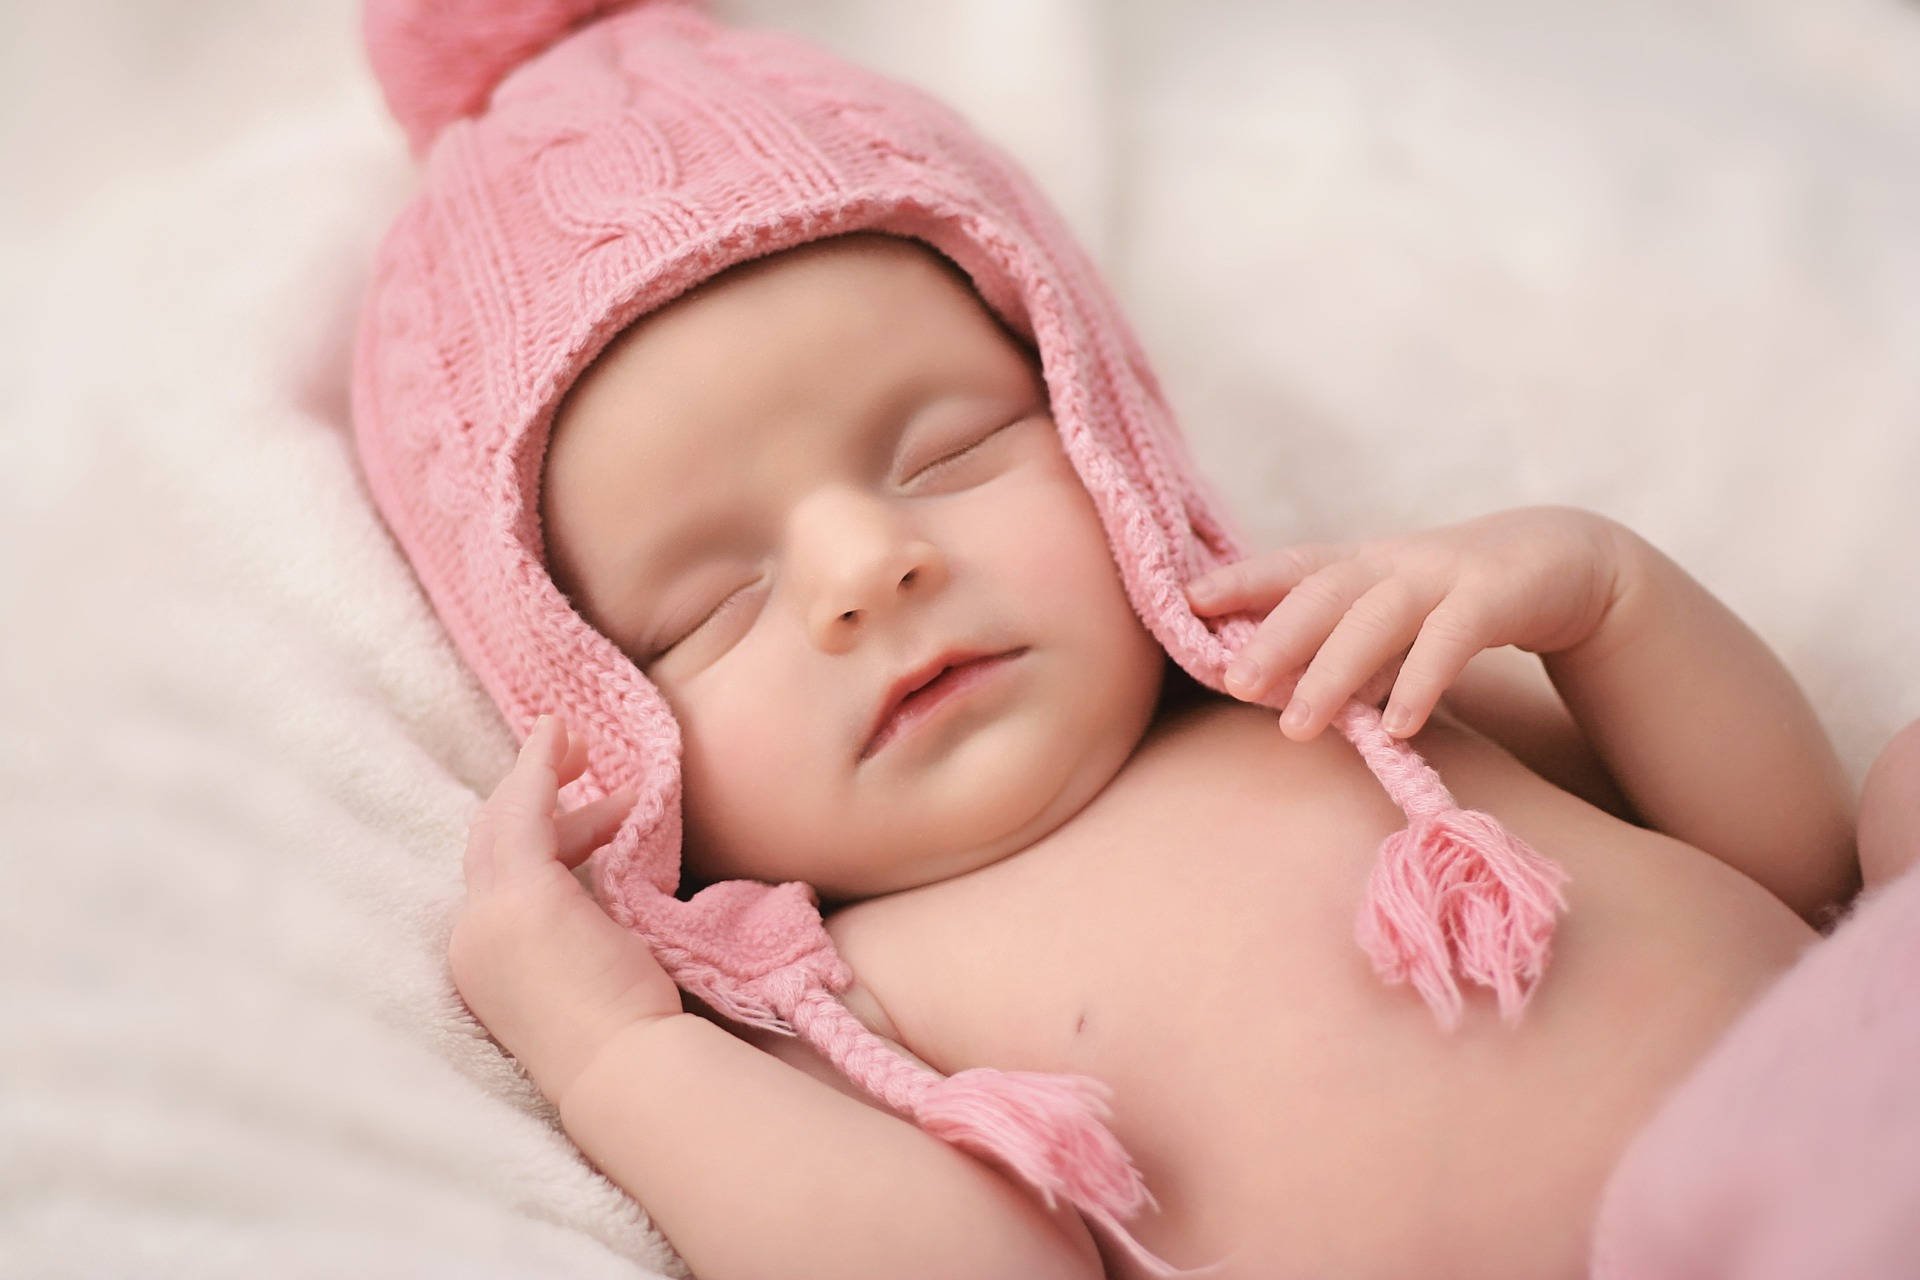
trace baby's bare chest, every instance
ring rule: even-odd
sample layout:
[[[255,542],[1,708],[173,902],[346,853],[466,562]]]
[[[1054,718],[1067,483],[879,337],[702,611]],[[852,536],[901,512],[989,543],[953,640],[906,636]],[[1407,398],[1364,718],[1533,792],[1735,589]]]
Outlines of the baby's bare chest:
[[[1465,802],[1490,809],[1573,871],[1575,912],[1562,924],[1553,969],[1521,1028],[1502,1028],[1481,1000],[1460,1032],[1445,1037],[1409,989],[1382,985],[1353,940],[1353,921],[1379,841],[1404,820],[1344,742],[1329,734],[1308,745],[1288,743],[1264,713],[1236,709],[1198,719],[1146,747],[1101,797],[1046,842],[973,875],[841,912],[832,925],[843,951],[909,1048],[945,1073],[975,1066],[1087,1073],[1113,1089],[1114,1126],[1163,1208],[1136,1233],[1174,1263],[1197,1264],[1237,1249],[1249,1276],[1309,1264],[1321,1274],[1388,1275],[1410,1258],[1463,1257],[1484,1275],[1552,1276],[1576,1263],[1593,1200],[1618,1150],[1665,1087],[1786,957],[1789,928],[1705,856],[1620,824],[1543,784],[1489,744],[1442,730],[1421,743]],[[1745,918],[1775,943],[1731,956],[1696,943],[1700,911]],[[1512,1258],[1493,1259],[1475,1232],[1518,1216],[1536,1227]],[[1672,965],[1717,968],[1716,999],[1675,998]],[[1634,912],[1633,946],[1610,944],[1620,912]]]

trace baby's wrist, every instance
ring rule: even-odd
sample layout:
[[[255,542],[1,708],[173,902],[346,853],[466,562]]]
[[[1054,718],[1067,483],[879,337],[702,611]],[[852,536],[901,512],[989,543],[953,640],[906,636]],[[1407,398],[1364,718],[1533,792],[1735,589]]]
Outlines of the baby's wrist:
[[[1568,670],[1608,663],[1622,646],[1633,641],[1644,624],[1645,598],[1651,591],[1650,580],[1660,571],[1660,554],[1645,539],[1626,526],[1605,516],[1593,516],[1599,537],[1606,549],[1608,591],[1598,619],[1590,632],[1571,648],[1542,656],[1554,666]]]
[[[683,1012],[671,1012],[634,1018],[592,1037],[581,1037],[571,1046],[546,1056],[538,1070],[528,1067],[543,1095],[561,1111],[564,1120],[569,1100],[578,1096],[583,1083],[601,1072],[607,1064],[630,1058],[647,1039],[658,1038],[659,1027],[684,1020],[703,1021],[694,1015]]]

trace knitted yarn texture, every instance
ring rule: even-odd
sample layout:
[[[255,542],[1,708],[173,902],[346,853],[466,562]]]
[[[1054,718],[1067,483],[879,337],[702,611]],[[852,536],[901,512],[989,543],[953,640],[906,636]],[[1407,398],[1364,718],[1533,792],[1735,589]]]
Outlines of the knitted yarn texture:
[[[839,1004],[853,976],[830,942],[808,885],[726,881],[680,899],[680,733],[662,697],[621,650],[581,619],[547,574],[538,505],[543,457],[557,404],[590,363],[628,325],[732,266],[827,237],[869,231],[922,241],[959,266],[989,309],[1037,349],[1064,451],[1095,503],[1132,607],[1173,660],[1212,690],[1255,625],[1247,616],[1204,622],[1186,605],[1183,583],[1242,554],[1200,479],[1140,349],[1095,270],[1028,177],[939,102],[782,34],[723,28],[691,4],[368,0],[365,36],[389,104],[422,164],[420,189],[380,246],[358,333],[352,396],[356,438],[370,492],[459,651],[520,736],[546,711],[584,730],[591,745],[578,799],[631,788],[640,798],[593,868],[600,898],[616,921],[641,933],[679,985],[733,1020],[807,1038],[849,1077],[929,1131],[1009,1165],[1047,1198],[1065,1197],[1157,1273],[1167,1273],[1119,1224],[1152,1201],[1103,1121],[1104,1086],[1081,1078],[972,1070],[946,1079],[900,1057]],[[1412,822],[1384,846],[1357,932],[1384,979],[1411,982],[1445,1026],[1461,1016],[1457,973],[1495,989],[1503,1016],[1516,1019],[1545,964],[1563,876],[1484,815],[1462,814],[1430,768],[1357,698],[1334,719]]]

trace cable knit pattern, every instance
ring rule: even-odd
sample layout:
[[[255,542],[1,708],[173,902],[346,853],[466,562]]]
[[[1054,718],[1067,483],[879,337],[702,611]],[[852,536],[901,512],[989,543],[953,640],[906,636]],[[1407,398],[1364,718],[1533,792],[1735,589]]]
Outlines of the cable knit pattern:
[[[806,1034],[857,1080],[931,1129],[1004,1160],[1048,1195],[1065,1195],[1144,1259],[1116,1221],[1140,1209],[1142,1190],[1082,1080],[929,1078],[833,1009],[852,976],[831,945],[808,886],[725,882],[681,901],[679,730],[659,693],[617,647],[581,620],[546,574],[538,507],[542,461],[556,404],[599,352],[627,325],[733,265],[834,235],[872,231],[920,240],[953,260],[1000,319],[1035,343],[1064,449],[1097,508],[1132,605],[1170,656],[1212,689],[1254,625],[1247,617],[1204,622],[1185,605],[1184,582],[1241,555],[1238,540],[1196,472],[1140,349],[1099,275],[1030,180],[951,111],[918,92],[776,33],[725,30],[688,3],[484,3],[480,0],[369,0],[366,38],[388,100],[424,163],[421,189],[380,247],[357,339],[352,402],[357,440],[369,489],[460,652],[520,735],[550,710],[587,732],[590,759],[570,801],[631,787],[640,799],[593,867],[600,895],[616,921],[643,934],[678,983],[736,1021]],[[1538,977],[1558,890],[1552,869],[1487,821],[1382,846],[1406,891],[1387,895],[1378,935],[1414,939],[1400,965],[1445,1023],[1459,1016],[1452,965],[1499,989],[1503,1010]],[[1385,738],[1370,702],[1355,700],[1335,721],[1409,813],[1447,819],[1452,800],[1408,747]]]

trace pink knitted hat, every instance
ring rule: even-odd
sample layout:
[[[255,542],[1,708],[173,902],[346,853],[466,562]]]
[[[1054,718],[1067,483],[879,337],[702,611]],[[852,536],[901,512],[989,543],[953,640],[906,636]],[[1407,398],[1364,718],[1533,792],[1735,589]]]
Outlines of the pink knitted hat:
[[[1187,607],[1182,584],[1241,553],[1198,478],[1140,350],[1091,265],[1028,179],[952,112],[921,94],[779,34],[721,28],[687,2],[368,0],[366,39],[389,103],[424,163],[422,188],[381,245],[358,338],[352,399],[359,447],[372,494],[461,653],[519,734],[551,710],[589,735],[589,764],[572,800],[632,787],[641,798],[594,866],[601,899],[618,922],[641,933],[681,986],[732,1019],[805,1037],[852,1079],[928,1131],[1002,1162],[1052,1200],[1061,1195],[1158,1270],[1119,1223],[1153,1202],[1104,1123],[1103,1086],[1086,1078],[972,1069],[946,1079],[892,1052],[837,1000],[853,977],[830,943],[808,885],[727,881],[680,900],[680,734],[661,696],[620,649],[581,620],[544,569],[539,478],[554,410],[572,383],[623,328],[731,266],[822,238],[867,230],[923,241],[959,265],[988,307],[1037,347],[1064,450],[1095,501],[1134,609],[1176,663],[1213,690],[1255,624],[1245,617],[1204,622]],[[1462,1012],[1455,972],[1495,990],[1503,1017],[1516,1020],[1545,965],[1563,877],[1484,815],[1460,810],[1432,770],[1357,698],[1334,719],[1410,820],[1383,844],[1356,934],[1384,980],[1410,982],[1449,1028]]]

